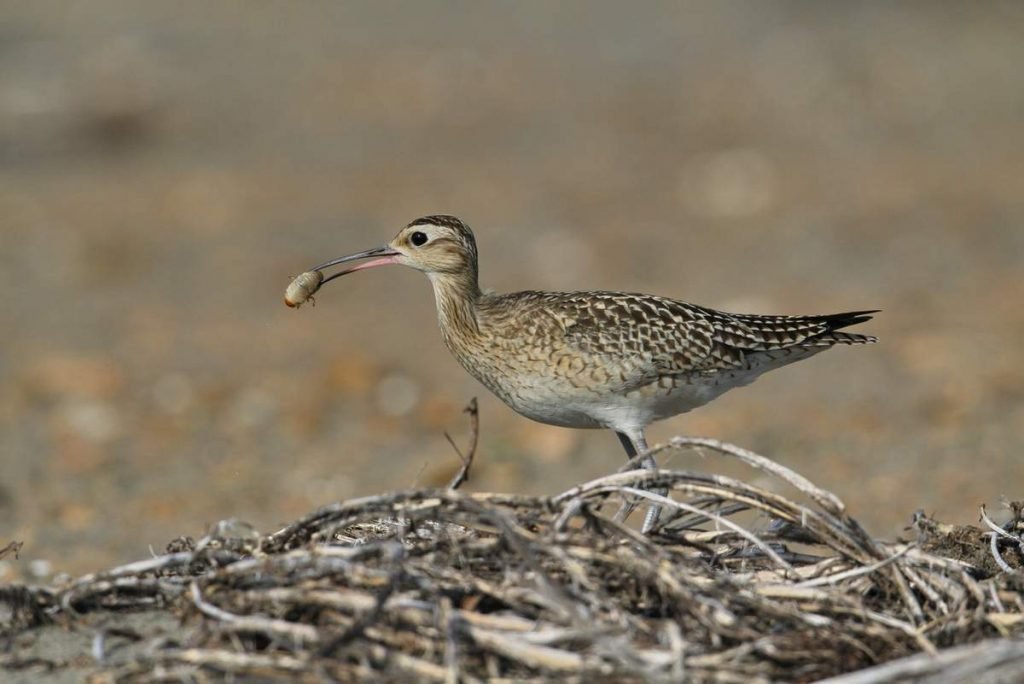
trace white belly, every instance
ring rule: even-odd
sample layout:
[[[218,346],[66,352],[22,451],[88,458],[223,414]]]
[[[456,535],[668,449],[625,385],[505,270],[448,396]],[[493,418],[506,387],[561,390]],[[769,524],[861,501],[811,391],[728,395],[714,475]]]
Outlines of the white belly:
[[[765,372],[816,353],[822,349],[805,349],[760,354],[747,357],[747,364],[741,368],[676,376],[666,376],[633,390],[625,391],[608,384],[578,382],[553,372],[541,373],[517,372],[501,366],[479,367],[460,357],[466,369],[515,411],[538,422],[572,428],[607,428],[622,432],[642,429],[653,422],[684,413],[708,403],[728,390],[749,384]]]
[[[553,387],[548,384],[529,386],[518,386],[509,392],[504,388],[491,388],[499,398],[520,414],[542,423],[575,428],[610,428],[618,431],[644,427],[650,423],[684,413],[707,403],[739,383],[725,382],[695,382],[677,384],[673,387],[656,383],[627,393],[589,391],[567,385]]]

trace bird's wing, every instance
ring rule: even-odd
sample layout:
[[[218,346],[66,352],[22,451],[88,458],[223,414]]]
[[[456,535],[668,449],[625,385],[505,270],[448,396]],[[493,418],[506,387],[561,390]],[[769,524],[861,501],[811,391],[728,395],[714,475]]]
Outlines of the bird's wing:
[[[764,316],[726,313],[657,296],[604,292],[552,293],[546,307],[563,326],[566,345],[575,352],[617,369],[621,380],[621,391],[628,391],[668,376],[712,374],[723,371],[747,369],[782,350],[813,351],[839,343],[855,343],[875,341],[871,337],[833,331],[869,319],[871,311],[815,316]]]

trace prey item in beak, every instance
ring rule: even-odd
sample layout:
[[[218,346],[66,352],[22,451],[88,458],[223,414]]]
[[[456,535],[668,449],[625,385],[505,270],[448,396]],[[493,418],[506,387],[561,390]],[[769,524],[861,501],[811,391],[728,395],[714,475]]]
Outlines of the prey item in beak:
[[[288,307],[298,308],[307,301],[315,302],[313,295],[316,293],[323,281],[323,273],[317,270],[305,272],[296,277],[287,288],[285,292],[284,301]]]
[[[296,277],[286,290],[284,299],[287,306],[297,308],[312,298],[322,285],[338,277],[352,272],[395,263],[400,253],[385,245],[335,259],[320,265]],[[365,259],[371,257],[380,257],[372,260],[335,273],[328,277],[324,278],[322,272],[326,268],[351,261]]]

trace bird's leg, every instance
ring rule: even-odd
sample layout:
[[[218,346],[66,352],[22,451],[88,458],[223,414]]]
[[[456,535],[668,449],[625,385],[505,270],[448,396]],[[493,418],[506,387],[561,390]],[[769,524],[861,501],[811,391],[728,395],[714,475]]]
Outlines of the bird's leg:
[[[637,452],[632,442],[626,434],[616,431],[616,435],[626,452],[628,461],[636,457]],[[628,500],[624,500],[618,511],[616,513],[613,518],[617,522],[623,522],[636,507],[636,504]]]
[[[642,431],[637,431],[632,434],[615,431],[627,454],[627,459],[633,459],[639,454],[644,454],[639,467],[648,470],[657,470],[657,463],[653,456],[648,453],[649,449]],[[653,504],[647,510],[642,527],[642,533],[649,533],[658,522],[662,507]],[[615,516],[616,521],[623,521],[636,506],[628,502],[623,504]],[[663,496],[667,494],[667,490],[660,488],[651,491]]]

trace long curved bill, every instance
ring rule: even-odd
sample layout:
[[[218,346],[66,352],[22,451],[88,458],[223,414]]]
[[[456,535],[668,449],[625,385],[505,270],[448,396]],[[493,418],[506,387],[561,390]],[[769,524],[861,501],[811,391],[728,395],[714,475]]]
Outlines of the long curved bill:
[[[287,306],[297,308],[307,301],[314,301],[313,296],[323,284],[346,274],[379,266],[397,263],[397,259],[400,253],[385,245],[379,247],[331,260],[297,276],[288,287],[285,292],[284,301]],[[332,266],[371,257],[377,258],[338,272],[324,279],[322,271]]]
[[[327,268],[340,264],[374,257],[380,257],[335,273],[324,279],[320,286],[334,279],[356,271],[397,263],[396,259],[401,254],[386,245],[378,247],[334,259],[315,267],[310,271],[322,271]]]

